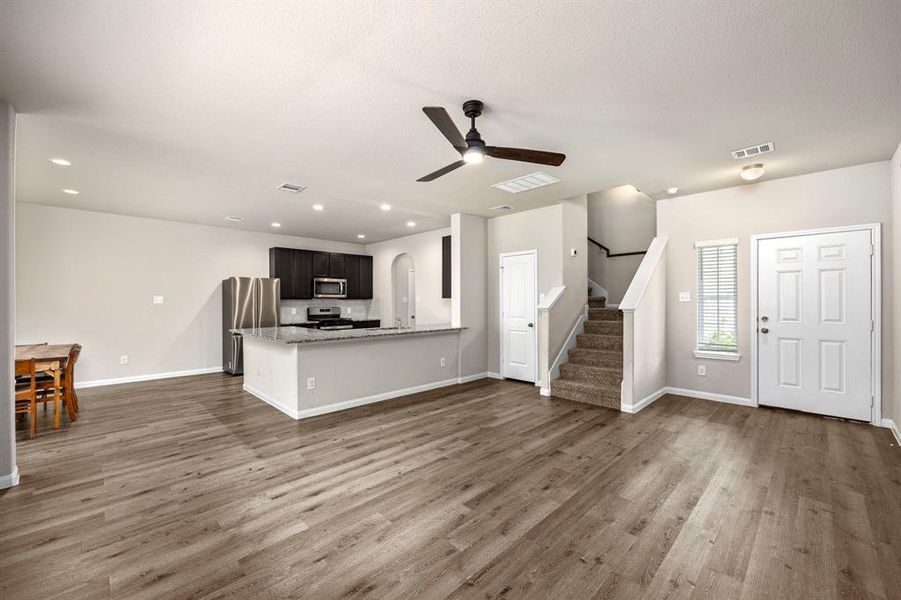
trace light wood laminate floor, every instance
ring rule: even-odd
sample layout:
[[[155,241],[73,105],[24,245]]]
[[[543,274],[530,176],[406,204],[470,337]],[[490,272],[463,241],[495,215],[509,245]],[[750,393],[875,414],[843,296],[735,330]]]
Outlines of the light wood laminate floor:
[[[49,430],[49,411],[34,441],[19,435],[20,486],[0,494],[0,598],[103,598],[379,598],[717,598],[901,598],[901,454],[888,430],[778,410],[749,408],[667,395],[637,415],[541,397],[531,385],[485,380],[297,422],[241,391],[239,378],[218,374],[81,390],[79,420],[57,432]]]

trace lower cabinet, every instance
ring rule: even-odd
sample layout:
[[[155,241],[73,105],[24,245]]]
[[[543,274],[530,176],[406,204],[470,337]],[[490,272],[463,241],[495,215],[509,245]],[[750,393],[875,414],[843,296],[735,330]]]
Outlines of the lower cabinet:
[[[380,320],[361,320],[359,321],[354,321],[353,326],[354,329],[376,328],[380,327]]]

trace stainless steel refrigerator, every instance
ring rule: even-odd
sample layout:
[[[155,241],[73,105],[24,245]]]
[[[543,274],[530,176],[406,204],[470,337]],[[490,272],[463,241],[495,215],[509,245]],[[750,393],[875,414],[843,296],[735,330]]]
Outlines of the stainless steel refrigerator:
[[[275,327],[279,325],[280,280],[275,278],[262,278],[232,277],[222,281],[223,317],[223,370],[236,376],[243,373],[243,340],[241,335],[232,333],[232,329]]]

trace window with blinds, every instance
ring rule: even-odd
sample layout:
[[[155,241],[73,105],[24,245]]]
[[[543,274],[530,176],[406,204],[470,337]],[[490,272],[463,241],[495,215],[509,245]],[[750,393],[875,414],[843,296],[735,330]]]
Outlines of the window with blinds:
[[[717,241],[697,243],[698,275],[697,301],[698,306],[697,339],[697,350],[703,352],[737,353],[737,240],[721,240]]]

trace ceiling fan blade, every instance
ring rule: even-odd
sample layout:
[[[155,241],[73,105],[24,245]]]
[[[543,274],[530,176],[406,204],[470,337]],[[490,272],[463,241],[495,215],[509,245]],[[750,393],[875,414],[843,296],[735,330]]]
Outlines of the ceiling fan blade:
[[[466,164],[464,160],[459,160],[444,167],[417,180],[419,182],[426,182],[431,181],[448,173]]]
[[[567,155],[558,153],[525,149],[512,148],[488,146],[485,151],[487,155],[495,158],[555,166],[560,166],[564,161]]]
[[[460,152],[466,151],[467,144],[463,136],[454,123],[447,112],[443,107],[423,107],[423,111],[433,123],[453,146]]]

